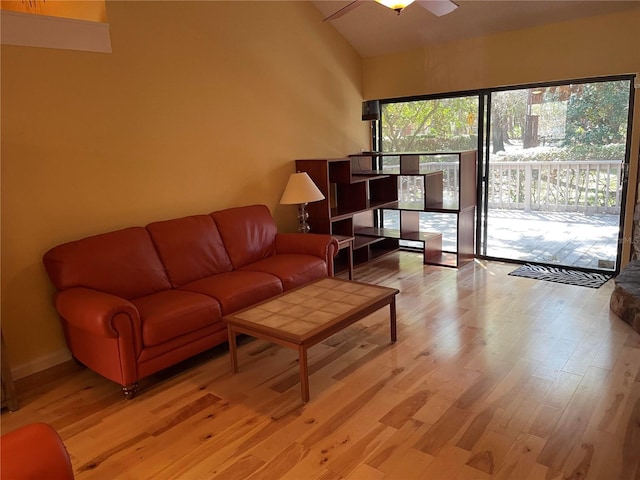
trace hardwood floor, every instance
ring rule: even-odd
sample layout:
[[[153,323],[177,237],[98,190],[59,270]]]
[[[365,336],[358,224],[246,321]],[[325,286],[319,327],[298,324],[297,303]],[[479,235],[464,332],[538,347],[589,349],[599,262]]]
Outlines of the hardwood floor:
[[[230,376],[228,352],[223,346],[142,382],[140,395],[131,401],[124,400],[117,385],[71,362],[17,382],[21,410],[1,413],[2,433],[34,421],[49,422],[60,433],[67,447],[78,479],[338,479],[472,479],[640,479],[640,335],[608,311],[612,280],[598,290],[507,276],[516,265],[477,261],[459,269],[422,266],[420,255],[402,251],[355,270],[355,279],[397,288],[398,343],[389,344],[388,309],[382,309],[309,350],[311,401],[301,404],[296,351],[244,337],[238,344],[240,373]]]

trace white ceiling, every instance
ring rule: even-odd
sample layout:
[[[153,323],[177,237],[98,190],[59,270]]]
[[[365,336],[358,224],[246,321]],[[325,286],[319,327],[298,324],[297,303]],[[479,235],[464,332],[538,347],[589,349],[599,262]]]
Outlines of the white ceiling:
[[[539,25],[616,12],[627,9],[640,7],[640,0],[543,0],[455,0],[459,7],[451,13],[442,17],[436,17],[416,2],[408,6],[398,15],[392,10],[371,0],[363,0],[358,6],[342,16],[330,22],[363,57],[369,57],[409,50],[434,44]],[[348,4],[351,0],[312,0],[325,18]]]

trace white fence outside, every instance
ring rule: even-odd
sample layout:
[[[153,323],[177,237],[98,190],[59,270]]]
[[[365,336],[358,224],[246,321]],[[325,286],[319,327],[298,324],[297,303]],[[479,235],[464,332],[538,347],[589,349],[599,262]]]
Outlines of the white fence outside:
[[[488,199],[490,208],[529,211],[575,212],[587,214],[619,214],[621,206],[621,176],[624,162],[603,160],[599,161],[554,162],[549,161],[515,162],[504,161],[491,163],[489,170],[489,186]],[[457,196],[458,177],[457,162],[444,162],[442,163],[425,163],[421,165],[423,172],[443,170],[445,195]],[[414,197],[423,189],[420,177],[404,177],[400,183],[400,198]]]

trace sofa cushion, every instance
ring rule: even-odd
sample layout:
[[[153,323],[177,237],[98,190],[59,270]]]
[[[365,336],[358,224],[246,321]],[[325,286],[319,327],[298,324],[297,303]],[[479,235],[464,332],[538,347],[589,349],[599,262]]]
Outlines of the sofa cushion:
[[[191,292],[179,290],[168,290],[132,300],[133,304],[138,308],[142,324],[142,339],[145,346],[157,345],[208,326],[212,325],[221,320],[221,310],[220,305],[214,298]]]
[[[277,227],[268,208],[264,205],[247,206],[232,208],[215,212],[211,214],[217,226],[231,261],[236,269],[263,259],[275,254],[275,239],[277,232]]]
[[[235,272],[222,273],[184,285],[181,289],[201,293],[215,298],[221,305],[223,315],[229,314],[283,292],[282,284],[278,277],[264,272],[242,271],[233,271]]]
[[[140,297],[171,288],[170,283],[147,230],[142,227],[132,227],[116,231],[89,237],[57,246],[45,253],[43,260],[47,272],[52,282],[59,291],[73,287],[86,287],[129,299]]]
[[[150,223],[147,227],[172,284],[175,287],[218,273],[229,271],[233,268],[215,223],[210,215],[196,215],[187,217]]]
[[[319,258],[314,256],[302,254],[278,254],[245,266],[240,271],[258,271],[272,274],[278,277],[281,281],[285,291],[323,277],[327,277],[327,266],[325,262]]]

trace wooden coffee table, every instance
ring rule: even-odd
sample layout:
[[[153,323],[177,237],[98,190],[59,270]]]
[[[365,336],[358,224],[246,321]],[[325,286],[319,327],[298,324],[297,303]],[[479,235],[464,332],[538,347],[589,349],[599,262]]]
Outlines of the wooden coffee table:
[[[222,317],[228,328],[231,367],[233,374],[238,371],[236,335],[242,333],[298,350],[302,400],[306,403],[309,399],[309,389],[307,349],[386,305],[390,305],[390,330],[391,342],[397,341],[395,298],[399,290],[391,288],[332,278],[318,280],[232,314]]]

